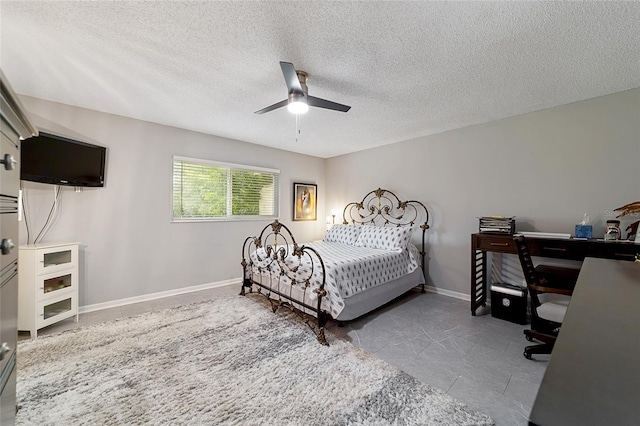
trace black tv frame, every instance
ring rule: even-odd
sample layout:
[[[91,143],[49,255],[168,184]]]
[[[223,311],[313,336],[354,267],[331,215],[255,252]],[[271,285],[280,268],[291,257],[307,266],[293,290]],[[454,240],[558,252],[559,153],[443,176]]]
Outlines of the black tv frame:
[[[21,180],[47,184],[78,187],[104,187],[106,164],[106,154],[107,148],[105,147],[52,134],[45,132],[39,132],[38,136],[26,139],[21,142]],[[62,164],[54,171],[37,173],[31,170],[29,174],[29,158],[25,158],[24,153],[24,146],[36,142],[37,139],[50,139],[60,143],[66,144],[69,148],[76,147],[78,148],[83,147],[93,150],[97,150],[100,154],[99,169],[84,179],[80,179],[76,176],[72,176],[64,173],[64,167]],[[69,161],[78,161],[78,158],[70,158]],[[74,155],[79,155],[80,150],[76,150]],[[42,154],[47,155],[46,150]]]

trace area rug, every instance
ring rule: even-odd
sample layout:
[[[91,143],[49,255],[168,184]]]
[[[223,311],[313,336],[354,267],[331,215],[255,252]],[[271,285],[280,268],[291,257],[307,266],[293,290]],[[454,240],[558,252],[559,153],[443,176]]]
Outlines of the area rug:
[[[491,419],[346,342],[328,335],[330,347],[320,345],[309,328],[301,322],[279,311],[274,314],[261,298],[236,296],[141,315],[21,342],[18,347],[18,425],[349,425],[492,425]]]

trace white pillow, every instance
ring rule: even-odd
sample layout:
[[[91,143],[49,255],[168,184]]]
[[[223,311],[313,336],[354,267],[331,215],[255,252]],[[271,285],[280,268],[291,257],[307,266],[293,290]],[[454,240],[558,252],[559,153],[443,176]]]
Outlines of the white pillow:
[[[329,242],[335,242],[350,245],[354,245],[356,242],[361,231],[363,227],[358,225],[348,224],[334,224],[330,229],[324,237],[322,241]]]
[[[357,246],[389,250],[403,250],[405,249],[410,238],[413,230],[411,226],[392,227],[376,226],[364,226],[355,244]]]

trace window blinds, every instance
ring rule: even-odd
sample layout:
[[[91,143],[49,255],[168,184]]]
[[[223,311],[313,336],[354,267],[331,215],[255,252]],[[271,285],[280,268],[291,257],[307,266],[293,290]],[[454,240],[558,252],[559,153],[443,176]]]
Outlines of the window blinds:
[[[278,217],[279,171],[275,170],[242,165],[224,163],[174,156],[173,161],[172,208],[172,220],[212,220],[221,219],[274,218]]]

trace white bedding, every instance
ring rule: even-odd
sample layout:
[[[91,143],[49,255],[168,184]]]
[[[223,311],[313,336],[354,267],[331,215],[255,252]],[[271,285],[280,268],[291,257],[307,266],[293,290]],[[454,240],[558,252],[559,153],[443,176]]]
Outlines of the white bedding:
[[[319,241],[305,244],[318,252],[324,262],[326,273],[326,281],[325,285],[328,295],[323,301],[327,301],[328,305],[323,304],[333,318],[338,318],[349,298],[410,274],[418,268],[419,253],[416,247],[409,243],[406,249],[388,250],[357,246],[334,242]],[[251,254],[254,265],[263,267],[263,272],[260,277],[254,276],[253,279],[259,279],[263,285],[270,285],[272,289],[288,293],[293,291],[282,288],[290,285],[292,277],[300,278],[306,276],[311,267],[310,258],[304,255],[301,263],[296,256],[290,255],[285,261],[290,268],[299,267],[289,277],[281,275],[281,270],[276,261],[271,263],[271,276],[264,268],[267,264],[264,249],[262,248]],[[299,289],[293,289],[294,293],[301,293],[308,303],[315,302],[316,298],[315,290],[321,283],[321,269],[315,264],[313,275],[306,290],[302,284]]]

